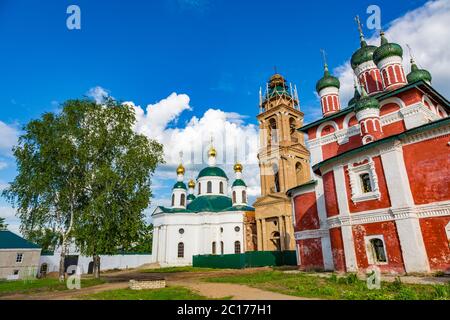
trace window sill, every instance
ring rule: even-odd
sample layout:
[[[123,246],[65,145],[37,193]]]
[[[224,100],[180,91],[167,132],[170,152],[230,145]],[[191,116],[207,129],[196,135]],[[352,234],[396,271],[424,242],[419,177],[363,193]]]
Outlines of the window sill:
[[[366,193],[358,195],[352,197],[352,201],[355,203],[372,200],[379,200],[381,196],[381,193],[379,192],[369,192],[371,193]]]

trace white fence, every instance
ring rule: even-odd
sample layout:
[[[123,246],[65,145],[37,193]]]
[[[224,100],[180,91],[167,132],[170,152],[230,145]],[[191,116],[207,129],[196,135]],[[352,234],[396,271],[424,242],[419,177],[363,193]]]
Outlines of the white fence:
[[[148,254],[131,254],[127,255],[114,255],[110,256],[106,255],[100,255],[100,265],[102,271],[116,269],[124,269],[135,268],[143,265],[152,263],[152,255]],[[47,263],[47,273],[52,272],[59,272],[59,266],[60,256],[58,252],[53,255],[41,255],[40,260],[39,266],[39,270],[42,270],[42,265]],[[89,269],[89,265],[92,261],[92,257],[88,257],[79,255],[78,258],[78,265],[80,268],[82,274],[87,274]],[[72,253],[69,255],[77,255]]]

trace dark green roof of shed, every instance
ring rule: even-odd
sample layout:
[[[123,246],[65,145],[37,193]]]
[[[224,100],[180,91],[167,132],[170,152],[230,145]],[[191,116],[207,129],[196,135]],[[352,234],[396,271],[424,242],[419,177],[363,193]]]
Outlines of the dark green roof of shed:
[[[0,249],[41,249],[38,245],[28,241],[12,232],[7,230],[4,230],[0,231]]]

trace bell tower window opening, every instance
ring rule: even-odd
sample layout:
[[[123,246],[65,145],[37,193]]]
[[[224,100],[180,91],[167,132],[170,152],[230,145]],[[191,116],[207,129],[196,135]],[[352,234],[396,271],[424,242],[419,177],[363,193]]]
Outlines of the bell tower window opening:
[[[224,192],[224,186],[223,182],[220,182],[219,185],[219,193],[223,194]]]
[[[293,142],[298,142],[298,139],[296,135],[297,131],[296,120],[294,118],[290,118],[289,121],[290,135],[292,143]]]
[[[185,206],[185,194],[181,194],[180,203],[181,206]]]
[[[274,180],[274,192],[280,192],[279,169],[277,164],[273,164],[272,168],[273,172]]]
[[[176,195],[172,194],[172,206],[176,205],[175,204],[175,196]]]
[[[273,118],[272,117],[269,121],[269,133],[270,137],[269,141],[271,144],[275,144],[278,143],[278,136],[276,120]]]

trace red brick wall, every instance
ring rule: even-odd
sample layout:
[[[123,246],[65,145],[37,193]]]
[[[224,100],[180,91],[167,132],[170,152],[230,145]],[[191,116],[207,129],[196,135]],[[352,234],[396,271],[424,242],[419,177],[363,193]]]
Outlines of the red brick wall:
[[[401,121],[397,121],[388,125],[383,126],[382,131],[383,129],[383,137],[386,137],[398,134],[404,132],[406,129],[405,125],[403,120],[399,120]]]
[[[345,262],[345,256],[341,231],[341,228],[334,228],[330,229],[330,237],[332,253],[335,270],[340,272],[344,272],[346,271]]]
[[[320,238],[314,238],[312,239],[307,239],[296,241],[299,245],[300,250],[300,258],[301,260],[300,269],[305,270],[315,270],[319,269],[323,270],[324,268],[321,240]]]
[[[430,267],[433,270],[440,270],[450,272],[450,243],[447,237],[445,229],[446,225],[450,222],[450,216],[446,216],[444,217],[437,217],[420,219],[420,224],[429,261]]]
[[[400,108],[400,106],[398,104],[394,103],[389,103],[387,104],[382,106],[380,110],[380,116],[382,116],[399,110]]]
[[[381,196],[380,200],[376,200],[378,199],[354,203],[351,198],[352,196],[349,175],[348,176],[347,166],[344,167],[345,175],[346,188],[349,207],[350,212],[353,213],[377,209],[386,208],[390,207],[390,201],[389,197],[383,169],[381,161],[381,158],[378,156],[373,158],[375,164],[375,168],[378,179],[378,185],[380,190]]]
[[[325,202],[327,214],[328,218],[329,217],[335,216],[339,214],[339,212],[337,200],[336,190],[333,171],[331,171],[323,175],[323,182]]]
[[[450,147],[448,144],[450,135],[446,135],[441,137],[424,141],[417,143],[404,146],[403,148],[405,164],[412,193],[416,204],[423,204],[441,201],[450,200]]]
[[[362,145],[362,141],[360,135],[358,135],[360,134],[349,137],[349,141],[347,143],[340,145],[336,142],[329,143],[325,145],[322,146],[323,161],[324,160],[333,157],[339,154],[344,152],[358,147]]]
[[[354,239],[356,256],[358,268],[365,269],[369,267],[365,242],[365,237],[373,235],[383,235],[385,243],[387,256],[388,264],[384,265],[378,265],[381,271],[395,271],[401,273],[405,272],[400,243],[398,237],[395,222],[391,221],[387,221],[389,222],[374,223],[354,226],[352,227]]]
[[[295,231],[300,231],[316,229],[320,228],[318,213],[316,202],[316,196],[314,191],[309,193],[302,194],[294,198],[295,210],[295,216],[296,220]]]

